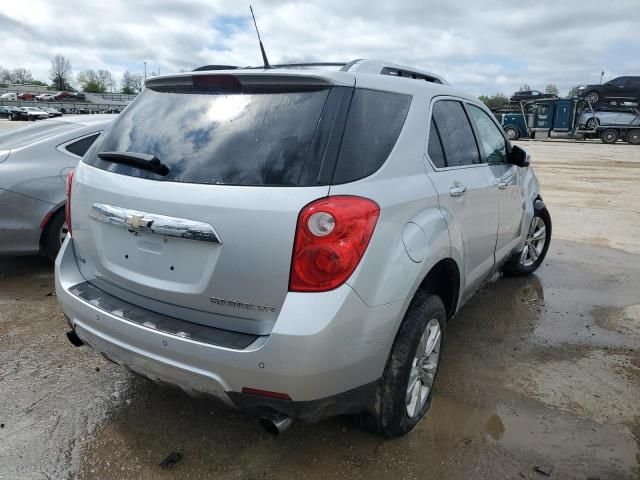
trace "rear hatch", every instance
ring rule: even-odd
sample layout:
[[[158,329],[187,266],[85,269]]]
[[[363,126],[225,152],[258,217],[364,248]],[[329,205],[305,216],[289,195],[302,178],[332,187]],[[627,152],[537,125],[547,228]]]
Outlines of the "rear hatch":
[[[296,73],[248,72],[232,74],[198,74],[154,79],[92,147],[77,170],[73,185],[71,206],[74,246],[80,270],[87,281],[121,299],[159,313],[210,326],[256,334],[269,334],[287,294],[291,256],[298,213],[309,202],[327,195],[342,133],[336,124],[343,128],[353,84],[352,75],[334,72],[320,78]],[[131,155],[163,164],[162,172],[131,164]],[[106,160],[105,152],[112,152],[116,156]]]

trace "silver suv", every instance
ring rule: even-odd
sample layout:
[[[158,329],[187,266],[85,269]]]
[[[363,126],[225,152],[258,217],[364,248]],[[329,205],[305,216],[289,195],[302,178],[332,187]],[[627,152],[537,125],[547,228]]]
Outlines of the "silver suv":
[[[436,75],[392,64],[362,60],[345,64],[340,71],[292,67],[203,71],[148,79],[145,89],[93,145],[68,181],[69,234],[56,261],[56,292],[73,330],[68,337],[77,344],[85,343],[126,368],[160,382],[214,395],[226,404],[256,414],[270,432],[281,432],[296,418],[312,421],[340,414],[355,414],[364,427],[390,437],[409,432],[429,409],[446,324],[491,274],[526,275],[537,270],[550,244],[551,222],[526,152],[509,142],[495,119],[480,101],[451,87]]]

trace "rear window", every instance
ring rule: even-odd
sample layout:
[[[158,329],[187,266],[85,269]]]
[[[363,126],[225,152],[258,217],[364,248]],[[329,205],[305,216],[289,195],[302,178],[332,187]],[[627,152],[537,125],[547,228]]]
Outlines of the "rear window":
[[[290,91],[276,90],[268,91],[264,90],[237,92],[174,88],[160,92],[147,87],[130,106],[114,122],[101,141],[89,151],[84,161],[95,167],[121,174],[162,181],[253,186],[293,186],[298,185],[330,89],[321,87]],[[104,161],[97,157],[97,153],[106,151],[145,153],[153,155],[169,167],[169,173],[164,177],[129,166]]]
[[[67,123],[55,121],[56,122],[43,122],[41,123],[0,134],[0,149],[5,150],[17,149],[48,138],[61,133],[79,128],[79,124]]]

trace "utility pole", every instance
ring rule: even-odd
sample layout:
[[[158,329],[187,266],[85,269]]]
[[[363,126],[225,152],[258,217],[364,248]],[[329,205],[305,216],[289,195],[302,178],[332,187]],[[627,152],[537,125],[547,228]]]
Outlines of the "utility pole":
[[[600,80],[600,84],[602,84],[603,77],[605,73],[604,71],[601,71]]]
[[[146,80],[147,76],[147,63],[148,62],[144,61],[144,77]]]

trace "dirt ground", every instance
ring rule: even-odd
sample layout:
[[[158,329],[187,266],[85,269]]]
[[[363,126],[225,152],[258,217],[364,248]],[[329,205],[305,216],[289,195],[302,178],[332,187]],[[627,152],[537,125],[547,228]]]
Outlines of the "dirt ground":
[[[64,336],[68,329],[54,295],[52,265],[37,257],[0,259],[0,479],[258,479],[330,479],[436,478],[449,479],[640,479],[640,162],[640,148],[623,145],[523,142],[530,152],[554,221],[554,236],[547,259],[536,275],[523,279],[493,278],[449,325],[432,410],[410,435],[390,441],[359,431],[347,417],[314,424],[295,423],[285,435],[271,438],[252,418],[225,409],[207,399],[194,398],[134,376],[107,361],[88,348],[73,348]],[[174,450],[184,455],[173,469],[159,468],[159,463]]]

